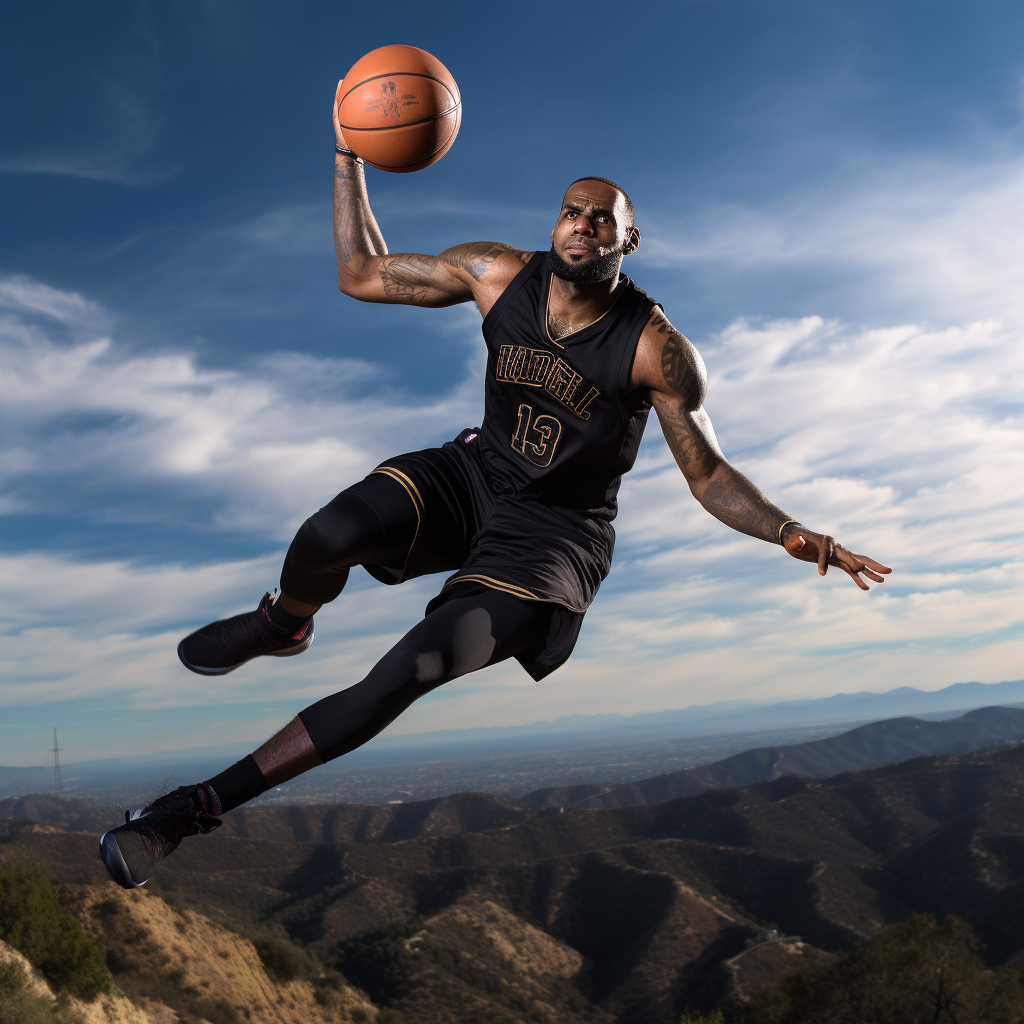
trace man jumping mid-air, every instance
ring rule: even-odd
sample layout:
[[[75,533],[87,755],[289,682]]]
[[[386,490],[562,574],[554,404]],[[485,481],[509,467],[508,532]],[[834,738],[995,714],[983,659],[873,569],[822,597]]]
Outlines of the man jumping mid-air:
[[[100,838],[101,853],[112,878],[126,888],[141,886],[183,837],[207,832],[220,825],[219,816],[269,789],[368,742],[418,698],[446,682],[514,656],[536,680],[565,663],[575,644],[585,613],[610,567],[620,475],[631,468],[652,405],[690,491],[709,513],[742,533],[782,546],[791,557],[843,570],[863,590],[891,570],[805,527],[773,504],[724,458],[703,405],[707,380],[702,358],[653,300],[620,273],[622,258],[640,247],[631,200],[619,185],[592,175],[571,183],[552,232],[550,252],[524,252],[499,242],[456,245],[437,256],[389,254],[368,201],[361,159],[347,149],[336,115],[334,222],[340,291],[359,300],[441,307],[474,300],[481,313],[488,352],[483,423],[440,447],[391,458],[303,523],[286,554],[276,603],[266,594],[255,611],[207,625],[184,639],[177,650],[182,663],[197,674],[222,675],[261,655],[292,656],[307,650],[313,638],[313,614],[340,595],[352,566],[362,565],[379,581],[393,585],[431,572],[454,571],[419,622],[356,684],[312,704],[251,755],[211,779],[164,795]]]

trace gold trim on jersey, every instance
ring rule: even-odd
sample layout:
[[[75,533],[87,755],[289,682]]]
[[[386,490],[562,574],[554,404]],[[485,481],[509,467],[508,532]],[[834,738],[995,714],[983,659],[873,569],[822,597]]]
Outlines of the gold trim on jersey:
[[[565,347],[561,342],[572,337],[597,323],[607,315],[615,306],[621,297],[621,293],[615,299],[609,308],[596,319],[564,336],[561,340],[556,340],[551,336],[549,326],[549,313],[551,286],[551,280],[555,275],[551,273],[548,280],[544,314],[545,330],[548,340],[560,348]],[[629,279],[620,272],[620,278],[616,284],[616,291]]]
[[[526,589],[504,581],[495,579],[481,574],[465,574],[455,576],[446,582],[442,589],[446,589],[450,586],[463,582],[476,582],[493,589],[505,592],[521,599],[540,601],[544,599]]]
[[[417,525],[403,564],[400,577],[396,582],[400,583],[404,581],[408,563],[417,540],[422,524],[424,503],[419,491],[415,484],[407,475],[393,467],[383,465],[372,471],[370,475],[379,474],[387,476],[401,485],[405,490],[412,501],[417,518]]]

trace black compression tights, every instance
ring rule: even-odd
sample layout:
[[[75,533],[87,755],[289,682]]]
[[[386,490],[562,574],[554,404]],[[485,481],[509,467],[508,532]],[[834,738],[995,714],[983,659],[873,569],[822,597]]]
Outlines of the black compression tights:
[[[299,715],[316,750],[325,762],[360,746],[383,729],[419,697],[447,681],[516,655],[540,642],[551,618],[547,604],[521,600],[495,590],[450,600],[416,625],[358,684],[315,703]],[[351,566],[368,563],[403,565],[417,528],[416,511],[403,487],[385,474],[373,474],[341,493],[300,527],[288,551],[281,576],[281,592],[303,603],[317,605],[332,601],[342,592]]]
[[[352,566],[370,563],[402,565],[414,538],[418,520],[411,500],[401,485],[384,474],[373,474],[342,492],[301,526],[286,555],[281,576],[281,591],[291,598],[306,604],[320,605],[333,601],[342,591]]]
[[[495,590],[452,599],[423,619],[376,664],[365,679],[349,688],[322,699],[298,714],[317,752],[325,762],[349,752],[375,736],[417,699],[447,681],[516,655],[542,640],[550,618],[550,607],[540,602],[525,601]]]

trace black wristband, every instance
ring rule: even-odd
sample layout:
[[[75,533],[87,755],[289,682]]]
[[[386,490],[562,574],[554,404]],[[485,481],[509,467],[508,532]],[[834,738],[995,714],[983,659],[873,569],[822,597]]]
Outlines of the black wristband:
[[[353,157],[358,164],[363,164],[363,160],[353,151],[342,147],[336,143],[336,153]]]

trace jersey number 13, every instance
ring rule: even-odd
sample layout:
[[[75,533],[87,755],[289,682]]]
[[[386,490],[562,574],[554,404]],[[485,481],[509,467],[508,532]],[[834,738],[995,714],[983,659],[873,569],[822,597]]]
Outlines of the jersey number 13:
[[[560,421],[554,416],[544,414],[534,417],[534,409],[526,403],[519,406],[517,428],[511,442],[512,448],[538,467],[547,467],[552,461],[562,428]]]

